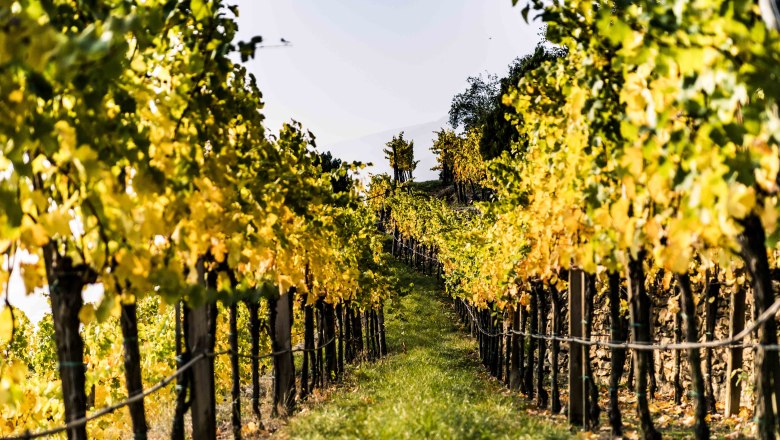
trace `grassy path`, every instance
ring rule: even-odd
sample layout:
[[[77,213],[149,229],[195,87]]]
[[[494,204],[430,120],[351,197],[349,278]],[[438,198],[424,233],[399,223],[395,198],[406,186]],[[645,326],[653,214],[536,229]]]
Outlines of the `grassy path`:
[[[441,296],[430,279],[409,274],[404,281],[415,284],[410,293],[399,299],[387,311],[387,333],[390,356],[376,363],[357,366],[348,373],[347,383],[338,389],[323,402],[306,407],[277,435],[281,438],[351,438],[370,439],[435,438],[480,439],[503,438],[570,438],[570,433],[560,424],[552,424],[547,416],[531,416],[524,413],[522,399],[510,395],[485,373],[476,356],[476,343],[457,328],[454,312],[441,300]]]

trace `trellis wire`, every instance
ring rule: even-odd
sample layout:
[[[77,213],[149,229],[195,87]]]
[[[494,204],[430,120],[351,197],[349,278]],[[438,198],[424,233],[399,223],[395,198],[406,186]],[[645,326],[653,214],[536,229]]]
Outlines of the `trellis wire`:
[[[497,332],[493,333],[485,331],[474,317],[470,307],[466,307],[475,322],[480,333],[487,336],[507,336],[511,334],[530,337],[536,339],[566,343],[576,343],[588,346],[594,346],[615,349],[630,349],[644,351],[671,351],[695,349],[728,348],[738,348],[771,350],[780,351],[780,344],[767,345],[757,344],[742,344],[738,343],[763,324],[772,318],[780,309],[780,298],[771,307],[766,310],[750,325],[734,336],[725,339],[693,343],[688,342],[676,343],[645,343],[613,341],[603,341],[573,337],[569,337],[522,332],[512,329],[508,332]],[[400,247],[410,250],[415,255],[439,263],[438,259],[427,256],[400,242]]]
[[[486,336],[506,336],[513,334],[539,339],[567,343],[576,343],[588,346],[595,346],[613,349],[630,349],[644,351],[668,351],[713,348],[756,348],[764,350],[780,350],[780,345],[744,344],[737,344],[763,324],[773,318],[780,308],[780,298],[771,307],[766,310],[750,325],[734,336],[724,339],[692,343],[691,342],[650,344],[609,341],[602,341],[573,337],[565,337],[553,335],[546,335],[517,331],[513,329],[509,332],[498,332],[492,333],[484,330],[468,304],[466,308],[480,333]]]
[[[201,360],[223,355],[235,354],[231,349],[213,353],[201,353],[197,355],[174,372],[143,392],[110,406],[101,409],[92,414],[70,422],[64,425],[35,433],[26,432],[18,435],[6,437],[0,437],[0,440],[27,440],[49,436],[75,428],[83,426],[92,421],[100,418],[124,407],[142,400],[158,391],[166,386],[179,376],[185,373]],[[300,348],[290,349],[254,356],[238,353],[238,357],[261,359],[268,358],[286,353],[305,352],[312,352],[327,346],[334,342],[337,338],[333,337],[329,341],[318,347],[312,349]]]
[[[399,243],[399,246],[406,249],[410,250],[413,254],[423,258],[430,261],[434,261],[435,263],[439,264],[439,262],[437,258],[432,258],[424,254],[420,253],[414,249],[402,243]]]

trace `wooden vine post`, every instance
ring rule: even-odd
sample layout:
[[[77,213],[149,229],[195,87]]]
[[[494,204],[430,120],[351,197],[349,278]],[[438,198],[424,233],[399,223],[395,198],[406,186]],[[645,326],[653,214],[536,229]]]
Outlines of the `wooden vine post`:
[[[622,437],[622,416],[619,406],[619,398],[618,393],[620,380],[623,374],[626,356],[626,350],[622,349],[614,349],[610,351],[610,378],[609,387],[610,405],[608,414],[613,438]],[[620,275],[616,272],[609,272],[609,279],[610,331],[610,339],[613,341],[625,341],[627,338],[627,323],[620,310],[621,300],[626,298],[620,293],[621,285]]]
[[[511,327],[512,323],[511,314],[504,313],[504,325],[502,329],[505,334],[504,339],[505,337],[504,349],[505,347],[504,360],[505,364],[504,367],[505,371],[504,378],[504,383],[507,388],[510,384],[510,373],[512,354],[511,355],[512,345],[512,336]]]
[[[743,365],[743,349],[735,347],[728,350],[727,365],[727,373],[726,377],[727,381],[724,414],[726,417],[738,414],[740,409],[741,385],[737,372],[741,370]],[[745,322],[746,302],[746,291],[744,286],[739,286],[734,294],[731,298],[731,304],[729,322],[729,336],[732,337],[740,332],[744,329]]]
[[[309,395],[311,382],[310,372],[315,363],[314,356],[314,312],[312,307],[303,302],[302,306],[304,313],[304,350],[302,365],[300,398],[303,399]]]
[[[87,404],[85,389],[84,343],[79,332],[80,322],[78,315],[83,304],[82,291],[86,285],[95,281],[95,272],[83,265],[73,266],[72,261],[69,257],[61,257],[56,249],[55,244],[51,243],[46,246],[45,257],[51,295],[52,314],[55,331],[55,336],[65,410],[65,421],[70,422],[85,416]],[[66,431],[69,440],[87,439],[85,424]]]
[[[684,392],[684,387],[682,386],[681,371],[681,350],[675,350],[673,356],[673,377],[674,399],[674,403],[678,405],[682,404],[682,399]],[[682,316],[681,305],[679,310],[674,315],[674,342],[678,343],[682,342]],[[678,299],[678,306],[680,303],[680,299]]]
[[[286,416],[293,409],[295,402],[295,369],[293,358],[291,336],[291,330],[293,322],[293,300],[295,289],[291,288],[278,298],[273,297],[269,301],[269,326],[273,355],[274,377],[273,408],[272,414]]]
[[[707,409],[705,390],[705,383],[701,367],[701,355],[698,348],[687,349],[693,390],[692,395],[693,399],[696,403],[695,410],[695,424],[694,431],[696,439],[701,440],[709,438],[709,428],[706,421]],[[696,318],[696,309],[689,276],[687,274],[679,275],[678,273],[677,278],[678,288],[680,292],[680,302],[683,320],[685,325],[686,342],[691,343],[696,343],[698,334]]]
[[[205,359],[195,363],[192,368],[191,391],[192,431],[194,438],[216,439],[216,418],[215,409],[213,364]],[[190,351],[194,357],[210,351],[209,333],[210,305],[205,304],[193,309],[190,314],[189,333]]]
[[[325,346],[325,358],[327,383],[331,383],[336,379],[337,373],[337,352],[336,329],[336,322],[335,309],[332,303],[324,302],[323,306],[324,318],[323,322],[324,326],[324,343],[328,345]]]
[[[585,425],[585,392],[583,377],[583,352],[581,343],[571,342],[569,357],[569,401],[568,418],[570,423],[574,425]],[[570,338],[579,338],[583,337],[583,310],[586,284],[585,279],[585,273],[581,269],[573,268],[569,273],[568,317]]]
[[[341,303],[336,305],[336,312],[338,331],[338,354],[337,371],[339,381],[343,377],[344,367],[344,341],[345,337],[344,328],[344,314],[343,307]]]
[[[705,341],[713,341],[717,320],[717,314],[719,306],[720,288],[720,284],[718,281],[718,267],[713,270],[707,270],[707,278],[705,290]],[[713,383],[713,349],[705,349],[705,366],[706,364],[705,378],[706,400],[708,413],[716,414],[716,398],[714,394]]]
[[[536,391],[537,397],[537,406],[540,408],[546,408],[548,404],[548,394],[544,387],[544,364],[546,357],[546,340],[540,339],[538,345],[539,349],[539,353],[537,365],[537,387]],[[539,320],[538,321],[538,333],[542,335],[546,334],[548,309],[548,302],[546,297],[547,293],[540,282],[537,288],[537,296]]]
[[[192,438],[217,439],[217,421],[216,398],[214,391],[214,357],[210,355],[214,350],[215,336],[217,328],[217,305],[204,299],[203,304],[199,304],[190,311],[187,343],[189,344],[188,350],[193,357],[204,354],[209,357],[192,365],[192,372],[190,384],[190,406],[192,418]],[[206,288],[216,289],[217,279],[217,271],[206,271],[206,257],[200,257],[197,262],[198,280]]]
[[[386,332],[384,310],[383,305],[379,310],[378,321],[379,319],[380,341],[380,354],[385,357],[388,354],[386,340]]]
[[[241,414],[240,385],[239,344],[237,318],[238,310],[235,300],[230,306],[229,311],[229,324],[230,332],[229,337],[231,369],[231,379],[232,383],[231,392],[231,421],[234,439],[241,439]]]
[[[216,439],[216,416],[214,384],[214,368],[213,357],[194,363],[191,372],[191,395],[192,437],[200,439]],[[189,350],[193,357],[212,352],[214,344],[214,335],[216,324],[216,305],[205,302],[191,309],[189,316],[188,338]],[[198,276],[199,281],[206,286],[216,285],[216,273],[212,272],[206,273],[205,264],[205,257],[200,257],[197,264]]]
[[[554,414],[560,413],[562,407],[560,400],[559,381],[559,355],[560,341],[552,339],[551,344],[551,409]],[[560,294],[555,286],[551,284],[550,289],[552,309],[552,330],[553,336],[557,337],[561,336],[562,319],[561,314],[561,307],[562,307]]]
[[[234,439],[240,440],[242,436],[241,431],[241,409],[240,392],[241,388],[240,381],[239,343],[238,316],[238,308],[239,302],[234,298],[229,305],[229,335],[228,335],[230,350],[231,376],[231,422]],[[234,272],[228,269],[227,273],[230,279],[231,285],[235,292],[238,288],[239,284]]]
[[[191,310],[186,304],[180,301],[175,305],[175,348],[177,356],[177,368],[182,368],[191,358],[191,354],[189,351],[188,334],[190,314]],[[191,380],[191,371],[188,371],[177,376],[176,387],[176,403],[171,433],[171,440],[184,440],[185,436],[184,421],[184,415],[188,408],[187,397],[187,393]]]
[[[352,318],[352,324],[353,340],[354,344],[353,349],[353,354],[354,358],[359,358],[363,353],[363,331],[361,317],[361,313],[359,309],[353,309]]]
[[[598,401],[598,388],[595,381],[595,376],[592,365],[589,345],[582,346],[583,353],[584,373],[583,378],[585,385],[585,400],[587,419],[587,428],[592,431],[595,431],[599,424],[601,410]],[[596,293],[595,275],[591,274],[586,274],[586,284],[583,311],[583,318],[582,323],[584,340],[591,340],[592,330],[594,300]]]
[[[123,336],[124,350],[124,360],[126,384],[129,398],[143,392],[142,373],[140,365],[141,359],[138,338],[137,313],[137,306],[135,302],[127,304],[123,304],[121,312],[120,323]],[[129,410],[132,422],[135,440],[145,440],[147,437],[147,426],[145,416],[144,399],[138,401],[129,405]]]
[[[535,363],[535,353],[537,341],[534,337],[529,337],[528,343],[527,362],[524,381],[526,393],[529,398],[530,399],[534,398],[535,392],[534,383],[533,383]],[[537,299],[538,295],[537,289],[534,286],[531,290],[531,294],[529,316],[529,329],[528,333],[532,334],[538,331],[538,315],[537,310],[538,303]]]
[[[261,420],[260,401],[260,386],[259,363],[258,357],[260,353],[260,332],[259,305],[255,300],[247,301],[247,306],[249,311],[251,346],[251,369],[252,391],[252,409],[258,420]]]
[[[525,393],[525,384],[524,380],[525,374],[525,336],[520,333],[517,337],[518,353],[517,359],[518,377],[518,389],[523,393]],[[519,322],[519,332],[523,334],[526,330],[527,316],[527,311],[525,307],[519,304],[519,308],[517,318]]]
[[[345,355],[344,353],[345,362],[350,363],[354,360],[354,338],[352,326],[352,308],[348,302],[344,308],[344,310],[345,346]]]

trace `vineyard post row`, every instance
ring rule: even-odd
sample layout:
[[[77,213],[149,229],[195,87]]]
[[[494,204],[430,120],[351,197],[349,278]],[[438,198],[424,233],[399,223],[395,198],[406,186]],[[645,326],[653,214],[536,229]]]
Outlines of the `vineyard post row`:
[[[595,381],[590,350],[594,345],[610,349],[609,420],[613,435],[621,435],[623,427],[618,398],[618,387],[625,371],[625,363],[652,362],[651,351],[670,350],[675,352],[674,402],[681,404],[684,389],[681,380],[679,352],[687,351],[693,390],[690,394],[696,402],[696,438],[709,435],[706,416],[709,409],[704,399],[713,401],[710,412],[714,412],[714,397],[710,388],[706,389],[702,372],[700,350],[727,349],[727,381],[723,414],[727,417],[739,413],[742,385],[736,373],[743,369],[743,349],[780,350],[780,346],[742,343],[744,339],[768,321],[773,320],[780,307],[780,299],[753,321],[749,327],[745,328],[745,288],[732,297],[729,318],[729,339],[713,340],[710,331],[706,342],[699,344],[690,280],[683,276],[678,277],[681,309],[677,314],[674,344],[653,344],[651,333],[637,334],[638,325],[632,325],[620,314],[620,300],[627,300],[626,292],[621,292],[619,276],[610,276],[610,332],[608,341],[593,340],[592,323],[594,309],[595,277],[578,268],[568,270],[567,293],[559,292],[553,287],[546,289],[540,282],[535,286],[528,306],[498,313],[492,310],[493,304],[481,309],[463,298],[454,297],[455,307],[460,319],[478,340],[481,360],[491,374],[511,389],[520,391],[536,401],[538,408],[550,408],[554,414],[562,410],[559,376],[560,343],[569,344],[567,394],[567,415],[571,425],[594,429],[598,426],[600,413],[598,387]],[[433,247],[422,245],[413,238],[404,236],[393,229],[392,253],[412,268],[442,280],[442,266]],[[545,388],[544,364],[547,360],[551,364],[550,394]],[[653,383],[648,394],[637,393],[637,397],[646,400],[653,395]],[[629,383],[641,379],[629,368]],[[568,300],[565,318],[562,312],[564,295]],[[648,385],[646,376],[644,382],[635,385],[646,390]],[[548,341],[551,349],[549,361],[545,353]],[[684,333],[681,327],[680,316],[686,321]],[[633,351],[633,360],[626,357],[628,349]],[[716,316],[710,312],[707,321],[714,321]],[[552,333],[547,332],[550,315]],[[562,328],[570,329],[567,337]]]
[[[128,399],[105,408],[98,409],[95,413],[70,421],[66,425],[34,433],[28,431],[20,435],[4,437],[0,440],[31,439],[67,432],[70,438],[81,438],[79,432],[85,430],[87,423],[127,406],[130,410],[136,439],[146,438],[146,423],[144,411],[136,412],[146,397],[164,388],[173,381],[177,381],[177,403],[171,437],[175,440],[185,438],[184,416],[188,408],[192,410],[192,438],[216,438],[216,410],[214,368],[214,359],[221,355],[230,355],[232,371],[231,404],[231,424],[234,438],[241,439],[241,422],[239,358],[251,359],[252,391],[252,410],[260,420],[260,386],[259,361],[265,358],[273,358],[273,398],[272,416],[287,415],[296,405],[296,375],[293,354],[297,352],[303,353],[302,368],[299,378],[300,389],[297,398],[304,401],[314,388],[321,388],[340,381],[344,371],[344,365],[364,359],[371,361],[387,355],[383,306],[363,311],[348,302],[333,305],[321,300],[312,305],[300,302],[304,317],[304,348],[293,348],[291,342],[295,288],[280,297],[269,300],[270,321],[269,326],[273,352],[259,355],[260,321],[257,315],[258,302],[244,301],[250,312],[251,354],[240,353],[238,347],[237,304],[230,305],[230,350],[214,352],[214,346],[196,347],[188,342],[196,339],[201,327],[214,330],[214,315],[207,315],[205,325],[198,323],[197,310],[191,309],[182,303],[176,305],[176,324],[177,370],[150,388],[131,393]],[[209,314],[216,310],[215,304],[207,304]],[[127,371],[127,375],[141,372]],[[186,399],[189,388],[190,398]]]
[[[303,354],[299,398],[304,400],[314,388],[327,386],[341,379],[345,362],[350,363],[365,357],[372,361],[387,354],[383,307],[379,306],[362,311],[357,306],[347,303],[332,304],[320,299],[313,305],[300,302],[304,318],[304,348],[296,351],[292,346],[292,334],[296,288],[291,288],[283,296],[269,298],[269,318],[268,327],[273,357],[273,399],[272,416],[287,416],[296,406],[296,375],[293,353],[300,350]],[[216,409],[213,356],[207,356],[208,362],[195,364],[190,378],[182,375],[172,438],[177,439],[183,438],[184,414],[188,407],[181,405],[186,385],[190,383],[193,432],[194,438],[216,438]],[[259,323],[256,312],[251,311],[254,306],[250,303],[252,354],[248,356],[239,354],[236,304],[230,306],[230,350],[232,373],[232,425],[234,438],[241,439],[239,357],[249,357],[252,361],[252,409],[260,419],[259,386],[259,359],[267,356],[259,356]],[[206,329],[206,337],[212,340],[216,319],[212,314],[216,312],[216,304],[208,306],[208,315],[197,317],[196,311],[185,308],[184,322],[190,322],[184,339],[189,352],[179,353],[179,360],[183,362],[199,352],[210,353],[214,350],[213,340],[209,345],[199,347],[188,342],[203,336],[199,333]],[[197,366],[201,367],[199,378]]]

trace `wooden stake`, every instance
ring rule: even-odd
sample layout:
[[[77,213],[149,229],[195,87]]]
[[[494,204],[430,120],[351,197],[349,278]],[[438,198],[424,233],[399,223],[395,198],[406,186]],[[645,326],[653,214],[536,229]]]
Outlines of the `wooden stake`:
[[[727,417],[738,414],[740,409],[740,400],[742,388],[738,376],[736,372],[742,369],[743,363],[743,348],[731,348],[728,350],[727,367],[727,382],[724,415]],[[746,290],[744,286],[739,286],[731,299],[729,335],[732,337],[744,329],[746,308],[745,304],[746,300]]]
[[[585,399],[583,375],[583,355],[582,344],[571,342],[570,346],[569,361],[569,407],[568,414],[569,422],[574,425],[585,425]],[[583,334],[583,313],[585,290],[585,273],[580,269],[572,269],[569,273],[569,293],[568,297],[569,333],[572,338],[581,338]]]

